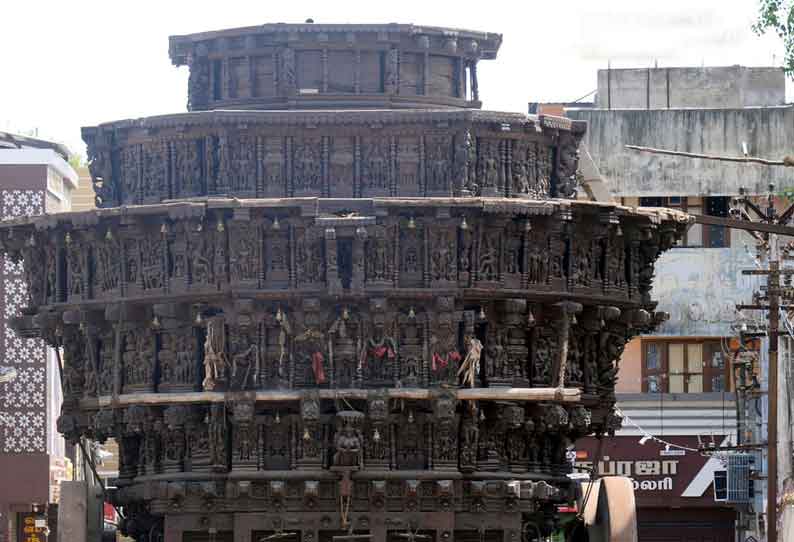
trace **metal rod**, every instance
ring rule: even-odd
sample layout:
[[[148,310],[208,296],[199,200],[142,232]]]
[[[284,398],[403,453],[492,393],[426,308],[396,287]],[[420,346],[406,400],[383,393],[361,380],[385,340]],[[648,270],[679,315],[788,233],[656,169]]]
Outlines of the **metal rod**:
[[[768,396],[768,433],[767,452],[768,460],[767,477],[767,541],[777,541],[777,446],[778,366],[779,315],[780,311],[780,279],[778,253],[778,240],[776,235],[770,235],[769,267],[770,273],[768,280],[769,310],[769,332],[768,363],[769,367]]]

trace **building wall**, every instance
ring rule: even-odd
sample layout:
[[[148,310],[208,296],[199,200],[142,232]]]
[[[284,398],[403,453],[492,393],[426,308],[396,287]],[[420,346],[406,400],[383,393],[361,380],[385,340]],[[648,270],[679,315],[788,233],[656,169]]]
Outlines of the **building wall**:
[[[27,303],[27,291],[22,266],[3,256],[0,265],[0,364],[17,368],[17,379],[0,385],[0,498],[0,542],[15,539],[17,512],[30,512],[32,504],[46,505],[50,501],[51,487],[51,464],[63,463],[65,448],[63,439],[55,428],[62,398],[54,352],[46,347],[43,340],[22,338],[13,331],[9,322]],[[70,206],[70,193],[77,180],[77,175],[56,152],[44,149],[0,149],[0,219],[5,219],[68,210]]]
[[[636,338],[628,342],[621,357],[617,383],[616,384],[616,393],[638,393],[642,391],[641,348],[641,338]]]
[[[608,109],[732,108],[773,106],[785,104],[785,75],[780,67],[754,67],[728,66],[724,67],[702,67],[615,69],[599,70],[596,107]]]
[[[601,174],[605,179],[613,196],[728,196],[738,194],[740,187],[745,187],[750,194],[765,194],[770,183],[774,184],[777,191],[794,188],[794,176],[789,168],[661,155],[634,151],[624,148],[628,144],[663,149],[724,156],[741,156],[743,152],[742,142],[746,142],[749,155],[778,160],[793,153],[790,144],[794,137],[794,106],[765,108],[721,109],[634,110],[567,109],[567,117],[588,121],[588,127],[582,143],[588,150]]]

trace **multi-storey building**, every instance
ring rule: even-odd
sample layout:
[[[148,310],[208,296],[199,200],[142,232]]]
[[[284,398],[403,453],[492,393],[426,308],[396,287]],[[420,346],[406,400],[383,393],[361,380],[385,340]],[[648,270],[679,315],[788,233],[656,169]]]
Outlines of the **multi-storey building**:
[[[50,503],[57,503],[59,496],[59,482],[71,476],[72,458],[55,426],[59,414],[62,397],[55,353],[46,347],[41,339],[18,336],[11,328],[10,321],[27,303],[24,273],[21,264],[4,258],[0,272],[0,301],[2,305],[0,316],[0,365],[16,369],[16,378],[0,385],[0,542],[20,542],[35,537],[46,540],[46,529],[41,523]],[[69,152],[63,145],[44,140],[0,132],[0,210],[2,219],[35,214],[64,211],[71,209],[71,193],[78,185],[78,176],[68,162]],[[50,529],[54,529],[54,521],[50,521]]]
[[[736,530],[757,534],[763,531],[763,491],[757,491],[756,501],[736,507],[714,500],[713,473],[725,467],[717,457],[696,451],[704,447],[736,443],[736,404],[730,338],[736,334],[735,324],[753,316],[736,312],[735,304],[749,302],[758,280],[741,272],[754,267],[755,242],[747,232],[694,224],[677,248],[659,258],[653,296],[671,317],[653,334],[633,339],[624,350],[619,370],[618,401],[625,418],[622,431],[603,444],[599,461],[597,442],[580,442],[577,460],[605,474],[626,474],[636,481],[640,538],[662,537],[666,540],[734,540]],[[627,145],[721,156],[746,155],[782,159],[794,134],[794,108],[785,105],[785,81],[782,69],[733,67],[718,68],[678,68],[599,70],[597,99],[591,104],[562,104],[566,116],[589,122],[581,151],[588,151],[612,199],[627,205],[673,207],[695,214],[728,216],[731,198],[743,187],[749,195],[765,195],[771,183],[779,193],[792,184],[786,168],[665,155],[626,149]],[[538,112],[558,110],[561,104],[534,104],[529,108]],[[763,470],[761,455],[755,468]]]

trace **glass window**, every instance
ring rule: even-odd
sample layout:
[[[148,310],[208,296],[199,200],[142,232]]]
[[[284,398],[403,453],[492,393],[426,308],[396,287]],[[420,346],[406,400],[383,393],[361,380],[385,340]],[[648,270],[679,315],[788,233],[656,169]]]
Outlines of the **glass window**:
[[[669,372],[671,375],[684,373],[684,344],[670,344],[668,353],[669,355]]]
[[[699,343],[697,344],[687,344],[687,373],[703,373],[703,345]]]
[[[645,361],[647,370],[657,370],[660,368],[659,351],[659,345],[655,343],[651,342],[652,343],[646,343],[646,356]]]

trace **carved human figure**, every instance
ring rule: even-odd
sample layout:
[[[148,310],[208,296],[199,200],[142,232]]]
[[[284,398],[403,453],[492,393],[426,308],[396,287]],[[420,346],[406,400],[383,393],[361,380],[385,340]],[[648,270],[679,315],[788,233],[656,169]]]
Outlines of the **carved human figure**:
[[[397,347],[395,339],[386,333],[385,326],[382,321],[377,320],[373,323],[371,336],[367,340],[364,347],[361,352],[359,363],[362,370],[365,371],[369,379],[378,380],[384,380],[389,378],[391,371],[391,365],[395,362],[397,354]]]
[[[204,361],[205,377],[203,383],[203,388],[208,391],[214,390],[219,380],[225,380],[226,376],[226,369],[228,365],[224,347],[224,325],[221,319],[215,318],[210,320],[207,326],[207,333],[204,346]]]
[[[481,280],[492,281],[498,279],[498,241],[491,235],[485,233],[482,237],[479,256],[479,277]]]
[[[359,431],[355,428],[350,420],[344,420],[340,429],[337,433],[334,440],[334,446],[335,450],[333,458],[333,465],[336,467],[356,468],[362,465],[362,437]]]
[[[449,322],[442,322],[437,327],[435,331],[430,338],[430,342],[432,351],[431,360],[431,369],[436,380],[443,385],[454,385],[457,381],[458,364],[462,358],[457,348],[456,339],[456,335]]]
[[[253,384],[257,386],[260,369],[259,351],[257,345],[248,334],[240,333],[235,333],[232,338],[232,351],[231,376],[232,385],[235,389],[244,390],[250,387],[253,376]]]

